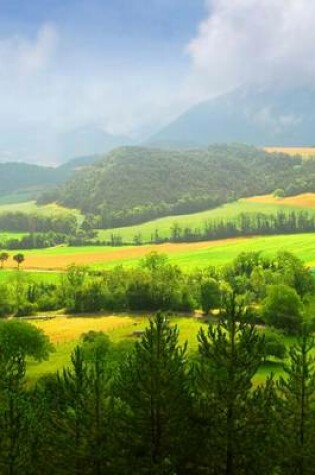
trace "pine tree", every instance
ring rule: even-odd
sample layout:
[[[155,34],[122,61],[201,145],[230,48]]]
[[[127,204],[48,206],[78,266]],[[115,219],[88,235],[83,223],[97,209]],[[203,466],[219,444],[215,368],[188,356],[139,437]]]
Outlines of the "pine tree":
[[[251,396],[252,380],[260,365],[263,352],[264,341],[257,333],[253,326],[242,321],[244,311],[242,305],[238,304],[235,294],[227,296],[220,322],[217,326],[209,324],[208,333],[201,329],[198,336],[200,360],[196,375],[196,397],[200,410],[202,423],[200,433],[205,446],[200,458],[205,473],[233,475],[242,472],[246,464],[247,447],[245,441],[249,423],[248,418],[249,404]]]
[[[89,381],[82,349],[78,345],[74,350],[71,356],[72,368],[63,369],[62,374],[57,373],[56,386],[56,392],[55,397],[51,399],[52,404],[50,410],[50,430],[51,458],[53,458],[55,467],[55,473],[59,475],[69,474],[74,475],[84,475],[87,473],[88,461],[88,454],[87,443],[89,430],[88,421],[88,413],[87,408],[89,393]]]
[[[124,415],[120,429],[120,439],[124,470],[118,473],[139,474],[159,474],[190,473],[185,469],[185,465],[189,444],[189,422],[190,404],[186,366],[186,345],[180,346],[178,342],[179,335],[177,327],[171,327],[162,313],[158,313],[145,332],[140,342],[136,343],[134,352],[122,367],[117,381],[116,390],[124,407],[122,411]]]
[[[285,376],[280,378],[278,383],[280,415],[279,422],[279,434],[282,435],[282,461],[281,465],[284,473],[288,475],[291,474],[306,475],[314,473],[315,461],[315,385],[315,360],[312,354],[315,347],[315,340],[305,329],[302,335],[294,346],[290,350],[290,360],[289,364],[284,366]]]

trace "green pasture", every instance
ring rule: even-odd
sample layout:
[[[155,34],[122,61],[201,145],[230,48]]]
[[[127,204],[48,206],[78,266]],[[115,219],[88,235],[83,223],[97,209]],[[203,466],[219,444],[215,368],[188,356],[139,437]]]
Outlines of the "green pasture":
[[[171,216],[166,217],[147,222],[142,224],[128,227],[117,228],[106,230],[99,230],[96,238],[103,241],[110,240],[111,234],[119,235],[125,241],[132,242],[135,235],[141,234],[144,241],[149,241],[157,229],[160,238],[170,237],[170,229],[176,222],[181,228],[189,227],[193,229],[197,228],[201,229],[205,221],[222,218],[232,218],[242,213],[257,214],[257,213],[274,214],[278,211],[283,211],[288,212],[304,209],[314,213],[314,208],[305,207],[282,204],[269,204],[250,202],[239,200],[239,201],[223,205],[213,209],[197,213],[185,215]]]
[[[315,268],[315,232],[306,234],[283,235],[263,237],[241,238],[204,242],[200,243],[163,245],[125,246],[118,247],[106,246],[91,246],[73,247],[61,246],[45,249],[23,250],[25,261],[22,266],[27,270],[28,263],[31,267],[32,256],[41,256],[41,270],[53,268],[52,261],[44,258],[54,256],[59,257],[59,268],[60,266],[60,256],[71,257],[71,262],[79,265],[83,263],[94,269],[103,269],[122,264],[128,266],[136,265],[144,255],[153,250],[159,252],[167,254],[171,263],[179,265],[183,269],[188,270],[210,266],[220,266],[232,261],[240,252],[259,251],[264,255],[272,257],[280,250],[285,250],[293,253],[311,267]],[[116,258],[112,259],[111,253],[115,253]],[[98,258],[97,253],[101,262],[95,262]],[[15,251],[10,251],[11,255]]]
[[[59,282],[61,274],[60,272],[54,272],[42,271],[44,272],[36,271],[26,271],[20,270],[22,271],[8,270],[4,269],[0,271],[0,283],[6,283],[10,281],[14,281],[18,277],[22,275],[29,281],[40,283],[50,284],[54,284]]]
[[[72,340],[55,344],[55,352],[51,354],[49,361],[39,362],[29,361],[27,368],[27,377],[29,382],[33,382],[40,377],[57,371],[70,364],[70,355],[75,346],[80,342],[80,337]],[[115,346],[125,349],[131,349],[133,343],[139,339],[131,334],[136,330],[144,330],[148,323],[148,317],[137,316],[128,317],[121,315],[121,322],[127,323],[110,329],[106,332]],[[201,319],[190,317],[171,317],[171,323],[178,326],[180,333],[180,343],[188,342],[188,351],[192,356],[197,353],[198,346],[197,335],[200,328],[207,329],[207,324]],[[255,385],[263,382],[268,375],[272,372],[279,376],[282,372],[282,363],[278,361],[274,360],[262,366],[255,378]],[[106,320],[106,316],[93,318],[87,317],[89,321],[91,330],[95,329],[95,322],[99,322],[100,318]],[[288,346],[295,343],[295,337],[282,336],[285,342]],[[75,317],[68,320],[73,324],[75,322]],[[49,327],[51,320],[46,322],[47,326]]]
[[[38,214],[51,216],[54,215],[62,215],[71,213],[80,216],[80,212],[78,210],[65,208],[55,203],[50,204],[41,206],[36,204],[36,201],[14,202],[7,202],[0,201],[0,213],[15,212],[21,212],[31,214]]]
[[[222,240],[218,246],[216,242],[208,242],[206,246],[201,248],[195,247],[188,247],[184,244],[178,244],[175,252],[168,253],[167,246],[157,245],[153,248],[158,252],[163,252],[168,254],[171,263],[179,265],[183,269],[193,269],[197,267],[206,267],[211,265],[218,266],[226,264],[232,261],[236,256],[242,252],[255,251],[260,251],[263,255],[272,257],[280,250],[285,250],[293,253],[311,267],[315,267],[315,233],[308,233],[310,234],[285,235],[262,237],[256,237],[245,239]],[[135,258],[131,259],[118,257],[115,261],[92,265],[93,268],[101,268],[112,267],[118,264],[123,264],[128,266],[133,265],[140,260]],[[107,248],[112,251],[118,248]],[[120,248],[125,250],[125,247]]]

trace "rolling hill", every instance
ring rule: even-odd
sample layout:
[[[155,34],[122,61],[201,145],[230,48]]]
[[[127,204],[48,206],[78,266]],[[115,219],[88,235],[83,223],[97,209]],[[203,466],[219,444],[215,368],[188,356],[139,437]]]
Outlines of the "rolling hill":
[[[281,186],[287,194],[294,194],[313,191],[315,180],[315,162],[280,154],[271,154],[253,147],[237,145],[217,145],[202,149],[180,150],[170,150],[140,147],[125,147],[114,150],[103,159],[79,172],[63,186],[53,198],[63,205],[73,208],[78,208],[85,213],[98,214],[101,218],[100,227],[124,226],[150,220],[160,216],[189,213],[211,208],[241,197],[270,193]],[[45,197],[40,201],[45,202]]]
[[[98,155],[92,155],[75,158],[58,167],[49,167],[17,162],[0,163],[0,175],[2,178],[0,182],[0,199],[5,197],[5,201],[10,202],[16,202],[34,199],[42,192],[47,189],[63,183],[71,177],[77,170],[93,163],[102,157]]]

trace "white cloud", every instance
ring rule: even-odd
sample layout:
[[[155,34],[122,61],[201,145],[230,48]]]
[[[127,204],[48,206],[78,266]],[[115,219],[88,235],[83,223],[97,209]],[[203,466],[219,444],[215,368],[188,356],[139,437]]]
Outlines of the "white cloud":
[[[315,80],[315,2],[310,0],[207,0],[208,16],[199,26],[198,32],[187,47],[187,51],[192,61],[193,69],[190,79],[190,87],[194,86],[198,90],[199,98],[218,94],[243,84],[258,84],[263,85],[273,83],[275,87],[288,87],[308,84]]]
[[[40,28],[35,38],[31,40],[17,35],[4,39],[0,39],[0,76],[2,80],[5,78],[16,81],[19,80],[24,80],[46,67],[50,62],[57,45],[58,37],[56,30],[52,25],[47,23]]]

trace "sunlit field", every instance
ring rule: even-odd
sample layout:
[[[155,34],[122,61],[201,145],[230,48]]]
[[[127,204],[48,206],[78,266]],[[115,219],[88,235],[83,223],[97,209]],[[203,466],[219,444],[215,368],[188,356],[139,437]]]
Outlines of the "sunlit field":
[[[293,156],[299,155],[303,157],[304,158],[315,158],[315,147],[264,147],[264,150],[271,153],[282,153],[287,154]]]
[[[121,264],[128,265],[134,265],[148,253],[154,251],[167,254],[171,262],[178,265],[184,269],[193,269],[197,267],[205,267],[211,265],[223,265],[235,258],[240,252],[255,251],[260,251],[267,256],[271,256],[280,250],[286,250],[295,254],[309,266],[315,266],[315,233],[302,234],[245,238],[236,238],[214,241],[186,243],[169,243],[156,245],[128,246],[115,247],[107,246],[69,247],[63,246],[46,249],[23,251],[25,260],[21,268],[27,270],[42,271],[53,270],[58,271],[66,269],[70,264],[86,265],[96,269],[106,268]],[[5,264],[4,274],[6,269],[16,269],[16,264],[12,259],[14,252],[10,252],[11,257]]]
[[[286,212],[295,211],[301,211],[301,209],[311,212],[315,212],[315,194],[310,193],[282,199],[275,198],[271,195],[267,195],[241,199],[236,202],[231,203],[209,210],[193,214],[164,217],[138,225],[99,231],[96,239],[103,240],[110,240],[111,234],[119,235],[126,242],[132,242],[135,235],[141,234],[143,241],[150,240],[157,229],[160,238],[170,237],[171,228],[175,222],[182,228],[189,227],[193,229],[198,228],[202,228],[203,224],[208,220],[232,218],[242,213],[255,214],[259,213],[272,214],[282,211]]]

